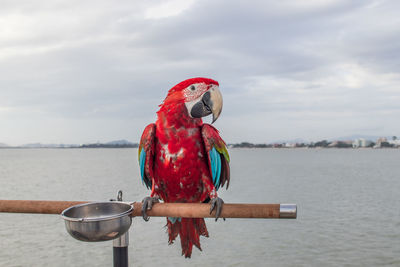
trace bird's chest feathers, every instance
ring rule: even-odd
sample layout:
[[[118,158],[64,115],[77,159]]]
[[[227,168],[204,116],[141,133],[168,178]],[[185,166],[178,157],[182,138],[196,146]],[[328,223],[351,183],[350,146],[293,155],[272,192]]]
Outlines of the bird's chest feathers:
[[[167,190],[174,195],[179,193],[180,190],[189,188],[196,191],[202,178],[208,171],[207,162],[204,145],[201,133],[201,127],[202,123],[201,119],[193,119],[188,116],[185,105],[175,106],[169,110],[170,107],[160,109],[156,123],[156,137],[157,141],[156,145],[155,166],[155,180],[160,186],[161,190]]]
[[[189,162],[203,157],[203,154],[201,150],[201,139],[200,132],[199,128],[191,128],[187,129],[182,127],[178,129],[173,128],[167,129],[165,133],[168,137],[168,142],[159,144],[159,160],[166,166],[173,165],[171,166],[175,171],[183,163],[189,164]]]
[[[168,144],[165,144],[161,146],[160,153],[160,159],[164,164],[165,165],[169,165],[171,162],[174,163],[179,159],[179,160],[183,159],[185,152],[186,148],[185,150],[182,146],[177,153],[171,153],[168,148]]]

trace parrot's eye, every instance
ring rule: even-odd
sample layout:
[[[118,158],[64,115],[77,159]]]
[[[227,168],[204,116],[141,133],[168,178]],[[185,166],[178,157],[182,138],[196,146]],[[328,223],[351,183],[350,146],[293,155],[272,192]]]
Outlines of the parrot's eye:
[[[196,87],[193,85],[191,85],[190,88],[191,91],[195,91]]]

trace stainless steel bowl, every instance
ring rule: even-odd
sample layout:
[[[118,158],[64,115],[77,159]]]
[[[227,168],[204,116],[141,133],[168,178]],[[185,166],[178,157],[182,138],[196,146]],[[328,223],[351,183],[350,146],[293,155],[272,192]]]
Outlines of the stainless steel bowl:
[[[61,215],[65,222],[66,229],[70,235],[79,240],[91,242],[112,240],[124,234],[129,228],[132,222],[132,219],[130,215],[134,207],[128,203],[113,201],[111,202],[99,202],[87,203],[73,206],[63,211]]]

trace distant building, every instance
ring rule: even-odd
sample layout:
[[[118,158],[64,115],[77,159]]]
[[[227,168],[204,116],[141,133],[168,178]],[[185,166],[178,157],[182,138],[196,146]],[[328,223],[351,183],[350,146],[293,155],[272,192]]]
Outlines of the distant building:
[[[362,138],[358,138],[360,139],[355,139],[352,144],[353,148],[367,147],[371,147],[373,144],[374,143],[370,140],[369,140]]]
[[[361,143],[360,139],[355,139],[352,144],[353,148],[357,148],[361,147]]]
[[[382,142],[387,142],[387,138],[385,137],[381,137],[377,140],[377,144],[384,143]]]
[[[398,148],[399,146],[400,148],[400,140],[396,139],[395,140],[391,140],[387,142],[394,147]]]
[[[284,147],[288,148],[292,148],[296,147],[296,144],[294,143],[284,143]]]
[[[393,147],[396,145],[394,144],[393,144],[389,142],[388,142],[387,138],[383,137],[380,137],[377,141],[374,147],[375,148]],[[393,142],[395,141],[397,140],[393,140]]]

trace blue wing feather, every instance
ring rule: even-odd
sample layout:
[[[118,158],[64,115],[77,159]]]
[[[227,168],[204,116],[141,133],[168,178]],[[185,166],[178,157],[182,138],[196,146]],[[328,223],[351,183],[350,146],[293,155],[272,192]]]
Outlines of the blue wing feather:
[[[216,176],[217,178],[216,185],[216,189],[218,190],[220,186],[221,170],[222,166],[221,165],[221,157],[219,153],[216,153],[217,163],[217,172]]]
[[[217,191],[220,185],[221,166],[221,160],[220,155],[215,148],[214,146],[210,151],[209,154],[211,165],[212,177],[214,185],[216,187]]]
[[[215,148],[214,148],[208,153],[211,155],[209,155],[211,162],[211,169],[213,182],[215,185],[216,179],[216,165]]]
[[[145,165],[146,153],[144,149],[142,149],[140,153],[139,163],[140,165],[140,170],[142,181],[142,185],[144,182],[144,169]]]
[[[212,150],[210,150],[209,155],[211,163],[211,175],[213,179],[213,183],[215,183],[215,162],[214,151]]]

